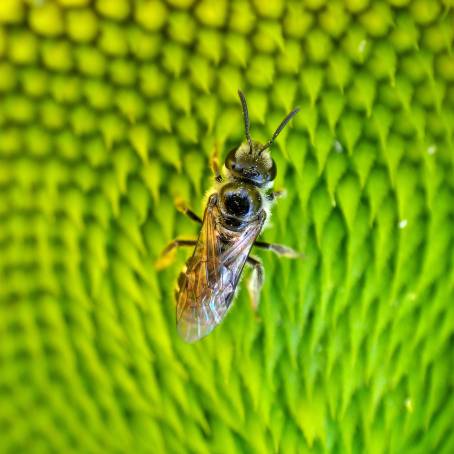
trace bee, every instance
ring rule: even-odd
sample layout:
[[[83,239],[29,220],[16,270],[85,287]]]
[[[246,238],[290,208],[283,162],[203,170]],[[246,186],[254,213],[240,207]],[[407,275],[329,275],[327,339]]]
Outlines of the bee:
[[[179,275],[176,296],[176,322],[178,332],[185,341],[191,343],[203,338],[222,322],[231,306],[237,286],[246,263],[253,267],[249,288],[253,306],[257,308],[264,276],[263,267],[259,259],[249,256],[252,246],[266,249],[290,258],[296,258],[300,256],[296,251],[283,245],[266,243],[257,239],[269,217],[272,203],[282,193],[271,190],[277,171],[276,164],[268,150],[278,135],[299,109],[295,109],[286,116],[269,140],[264,144],[252,140],[249,131],[249,118],[246,100],[242,92],[238,91],[243,113],[246,141],[228,153],[221,173],[218,166],[217,151],[212,156],[212,166],[216,182],[214,189],[209,194],[207,205],[202,219],[185,205],[180,204],[179,209],[193,220],[202,225],[198,240],[173,240],[163,252],[163,257],[176,247],[183,246],[194,246],[194,251],[191,257],[187,260],[185,268]]]

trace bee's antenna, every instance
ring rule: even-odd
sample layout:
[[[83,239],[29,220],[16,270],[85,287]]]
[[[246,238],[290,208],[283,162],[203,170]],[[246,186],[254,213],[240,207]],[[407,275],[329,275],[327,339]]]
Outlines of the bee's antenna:
[[[261,148],[258,154],[260,155],[263,151],[270,147],[271,145],[282,130],[292,118],[295,114],[299,112],[300,108],[298,107],[297,107],[286,116],[267,143]]]
[[[250,152],[251,154],[253,149],[252,145],[252,141],[249,132],[249,121],[248,110],[246,100],[244,95],[239,89],[238,91],[238,95],[239,95],[242,106],[244,118],[245,128],[245,134],[250,148]]]

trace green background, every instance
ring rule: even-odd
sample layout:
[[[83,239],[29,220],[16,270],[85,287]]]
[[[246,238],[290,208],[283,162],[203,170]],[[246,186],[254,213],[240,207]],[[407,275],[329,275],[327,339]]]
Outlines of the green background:
[[[454,17],[452,0],[239,1],[175,0],[162,1],[4,0],[0,1],[0,453],[38,452],[79,453],[131,452],[174,453],[292,452],[371,453],[453,453],[454,217],[453,141],[454,137]],[[203,195],[212,183],[208,160],[215,140],[224,154],[244,138],[238,87],[247,93],[254,139],[266,140],[289,109],[299,104],[301,111],[271,149],[278,166],[277,188],[287,188],[288,196],[277,203],[265,240],[282,242],[306,253],[304,261],[288,261],[261,251],[267,277],[258,314],[253,314],[242,282],[237,302],[225,322],[205,340],[186,346],[176,335],[173,296],[176,277],[190,251],[178,251],[171,266],[159,274],[153,266],[161,250],[174,237],[194,238],[198,228],[176,211],[174,201],[180,197],[201,215]]]

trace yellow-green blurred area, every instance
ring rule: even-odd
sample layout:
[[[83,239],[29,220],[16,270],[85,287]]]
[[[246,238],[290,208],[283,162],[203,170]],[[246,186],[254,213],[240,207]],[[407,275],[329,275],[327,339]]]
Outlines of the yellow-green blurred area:
[[[0,0],[0,453],[359,453],[452,454],[454,450],[454,147],[454,0],[247,0],[137,0]],[[208,161],[216,141],[223,155],[243,140],[243,123],[237,89],[246,93],[254,138],[264,142],[294,105],[302,109],[271,148],[278,167],[277,188],[287,188],[287,197],[278,202],[263,238],[304,251],[304,260],[283,260],[265,251],[254,251],[264,262],[266,279],[257,315],[251,310],[243,279],[235,305],[223,324],[205,340],[186,346],[176,335],[174,293],[177,275],[191,251],[180,250],[169,268],[157,273],[154,261],[172,238],[196,238],[198,227],[175,210],[175,199],[183,200],[202,215],[204,194],[213,181]]]

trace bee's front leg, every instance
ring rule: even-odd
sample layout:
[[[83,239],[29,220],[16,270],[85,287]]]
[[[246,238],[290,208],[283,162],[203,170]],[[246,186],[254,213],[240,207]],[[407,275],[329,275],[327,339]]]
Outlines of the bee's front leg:
[[[217,143],[215,143],[211,158],[211,167],[215,176],[216,181],[219,183],[223,181],[223,180],[222,176],[220,172],[219,161],[219,151]]]
[[[264,269],[262,263],[258,259],[251,257],[247,257],[247,263],[254,268],[248,284],[248,291],[251,299],[251,303],[254,310],[257,311],[260,300],[260,294],[264,279]]]

